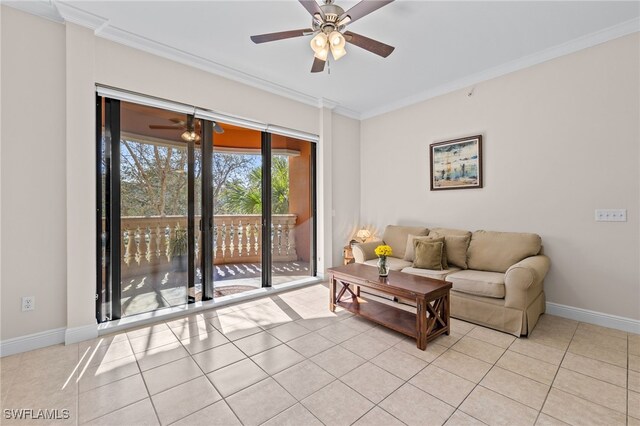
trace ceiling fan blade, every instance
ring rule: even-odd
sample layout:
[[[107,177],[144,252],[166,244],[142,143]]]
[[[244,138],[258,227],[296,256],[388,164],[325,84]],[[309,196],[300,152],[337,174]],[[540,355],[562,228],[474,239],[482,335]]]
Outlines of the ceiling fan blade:
[[[315,73],[322,72],[324,69],[326,63],[327,62],[320,59],[314,57],[314,61],[311,70],[312,73]]]
[[[152,129],[172,130],[179,130],[184,128],[183,126],[179,125],[174,126],[164,125],[149,125],[149,128]]]
[[[250,37],[253,42],[257,44],[279,40],[297,37],[308,35],[307,33],[313,33],[313,30],[309,28],[286,31],[273,33],[269,33],[260,35],[255,35]]]
[[[170,121],[183,126],[187,124],[184,120],[177,118],[169,118]]]
[[[344,35],[347,42],[357,46],[380,56],[386,58],[394,51],[394,47],[383,43],[349,31],[345,31]]]
[[[222,127],[216,122],[214,122],[213,125],[213,129],[215,133],[220,134],[224,133],[224,131]]]
[[[299,1],[306,10],[313,16],[317,14],[319,14],[324,20],[324,14],[322,10],[318,4],[315,0],[299,0]]]
[[[339,21],[349,16],[350,18],[349,24],[357,20],[369,14],[390,3],[395,0],[362,0],[339,17]]]

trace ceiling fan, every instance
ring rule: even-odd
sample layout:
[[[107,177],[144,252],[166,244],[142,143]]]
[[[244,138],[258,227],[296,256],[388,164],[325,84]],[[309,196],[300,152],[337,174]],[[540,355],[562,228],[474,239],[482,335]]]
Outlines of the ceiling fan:
[[[149,125],[149,129],[172,130],[184,130],[180,137],[187,142],[193,141],[197,142],[200,141],[200,133],[201,123],[199,119],[194,125],[194,116],[188,115],[186,121],[175,118],[168,119],[175,124],[173,125]],[[214,122],[214,126],[213,129],[215,133],[221,134],[225,132],[220,125]]]
[[[393,52],[394,47],[349,31],[345,31],[346,26],[384,6],[392,2],[394,0],[363,0],[345,12],[341,7],[334,4],[334,0],[324,0],[324,4],[320,5],[314,0],[298,0],[312,16],[312,27],[303,29],[256,35],[250,37],[255,44],[297,37],[314,35],[310,43],[314,53],[314,60],[311,73],[323,72],[330,49],[335,61],[346,55],[345,44],[349,43],[386,58]]]

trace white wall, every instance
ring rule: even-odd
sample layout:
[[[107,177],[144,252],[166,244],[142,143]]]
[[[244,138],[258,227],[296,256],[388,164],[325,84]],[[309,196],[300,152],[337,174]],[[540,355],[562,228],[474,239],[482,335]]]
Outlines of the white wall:
[[[214,110],[225,113],[314,133],[330,141],[334,138],[342,144],[337,153],[345,149],[352,155],[357,152],[358,136],[342,137],[341,131],[350,132],[358,123],[322,109],[307,105],[96,37],[91,30],[69,23],[61,25],[2,5],[1,22],[1,69],[2,101],[0,135],[2,147],[0,189],[2,196],[0,222],[2,265],[0,294],[0,341],[67,326],[67,342],[80,339],[95,328],[94,298],[95,290],[95,121],[93,84],[99,83]],[[334,164],[330,149],[327,158],[318,159],[331,171],[351,182],[353,190],[357,190],[358,169],[341,170],[341,163]],[[331,244],[332,228],[328,227],[328,238],[318,241],[320,253],[337,253],[343,245],[343,240],[324,248],[325,243]],[[352,207],[360,204],[358,200],[344,207],[334,206],[338,220],[345,223],[353,219]],[[24,295],[36,295],[36,311],[20,312],[20,297]],[[326,205],[332,206],[331,177],[320,173],[319,178],[328,184],[326,190],[318,194]],[[339,129],[322,128],[321,111],[329,124],[335,119]],[[323,260],[323,267],[331,266],[333,255]]]
[[[542,237],[545,252],[553,263],[545,285],[547,301],[640,320],[639,225],[640,159],[640,37],[637,33],[477,85],[471,98],[462,90],[364,121],[361,126],[361,214],[363,221],[379,228],[391,223],[539,233]],[[476,134],[484,135],[484,189],[433,192],[429,190],[429,143]],[[627,223],[595,223],[595,208],[627,208]]]

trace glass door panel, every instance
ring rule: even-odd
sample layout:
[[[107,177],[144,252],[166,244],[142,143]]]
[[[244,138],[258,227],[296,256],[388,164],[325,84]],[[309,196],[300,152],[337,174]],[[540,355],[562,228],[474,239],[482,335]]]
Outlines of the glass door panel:
[[[221,297],[262,287],[262,254],[263,246],[262,223],[262,171],[261,132],[225,124],[219,124],[223,132],[218,131],[213,136],[213,147],[211,171],[211,197],[213,201],[213,224],[212,237],[214,269],[213,269],[214,297]]]
[[[296,281],[313,276],[313,260],[315,256],[313,252],[313,210],[312,189],[313,151],[315,147],[314,143],[278,135],[271,135],[271,216],[272,262],[271,269],[272,285],[276,285]]]

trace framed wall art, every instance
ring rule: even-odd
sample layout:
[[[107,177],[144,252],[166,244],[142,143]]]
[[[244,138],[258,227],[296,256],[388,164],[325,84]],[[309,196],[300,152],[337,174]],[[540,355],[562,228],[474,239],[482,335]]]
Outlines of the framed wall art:
[[[468,137],[441,142],[434,143],[430,145],[430,161],[431,165],[430,176],[431,179],[430,190],[441,190],[475,188],[482,188],[483,184],[482,167],[482,135],[476,135]]]

